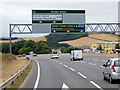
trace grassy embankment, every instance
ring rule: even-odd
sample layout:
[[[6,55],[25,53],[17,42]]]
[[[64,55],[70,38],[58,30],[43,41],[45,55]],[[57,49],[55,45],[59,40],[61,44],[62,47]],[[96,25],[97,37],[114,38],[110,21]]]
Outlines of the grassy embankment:
[[[2,82],[1,83],[8,79],[16,73],[21,69],[27,64],[29,60],[21,58],[15,57],[17,56],[12,56],[12,58],[9,57],[9,54],[2,54],[2,60],[1,58],[2,66],[2,71],[1,69],[2,73],[2,77],[0,77],[0,79]],[[14,84],[12,86],[11,84],[6,87],[9,88],[18,88],[22,83],[25,79],[31,70],[31,69],[33,65],[32,61],[29,66],[22,74],[23,75],[21,75],[17,78],[14,80]]]

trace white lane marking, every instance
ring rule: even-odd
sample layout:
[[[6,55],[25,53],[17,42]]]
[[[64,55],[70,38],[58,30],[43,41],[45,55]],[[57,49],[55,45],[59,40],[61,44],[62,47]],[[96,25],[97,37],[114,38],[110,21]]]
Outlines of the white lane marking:
[[[87,63],[85,61],[81,61],[83,63]]]
[[[101,68],[105,68],[106,67],[100,66]]]
[[[91,59],[94,60],[99,60],[97,59]]]
[[[58,63],[61,64],[62,66],[62,63]]]
[[[19,88],[23,88],[23,86],[26,82],[28,79],[29,77],[30,79],[30,76],[33,70],[33,66],[31,70],[30,71],[30,72],[27,77]]]
[[[63,82],[62,89],[63,90],[69,90],[69,87],[64,83]]]
[[[40,66],[37,60],[34,59],[34,61],[36,61],[38,69],[37,76],[37,78],[34,86],[34,90],[36,90],[38,86],[40,77]]]
[[[76,73],[78,74],[84,78],[88,78],[86,76],[79,72]]]
[[[95,65],[97,64],[90,63],[88,64],[93,65],[97,66]]]
[[[67,67],[69,66],[65,65],[63,66]]]
[[[108,61],[106,60],[101,60],[104,61]]]
[[[103,90],[101,87],[94,82],[92,81],[89,82],[94,85],[96,87],[101,90]]]
[[[95,65],[96,67],[96,64],[92,64]]]
[[[74,71],[76,70],[70,67],[69,68],[70,70]]]
[[[58,63],[60,61],[55,61]]]
[[[86,58],[89,59],[91,58]]]

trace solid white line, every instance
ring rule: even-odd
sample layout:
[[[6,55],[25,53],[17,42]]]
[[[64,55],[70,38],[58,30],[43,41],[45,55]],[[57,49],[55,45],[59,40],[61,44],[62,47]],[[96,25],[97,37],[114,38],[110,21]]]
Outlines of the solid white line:
[[[34,90],[36,90],[38,86],[40,77],[40,66],[37,60],[34,59],[34,61],[36,61],[38,69],[37,76],[37,78],[34,86]]]
[[[70,67],[69,68],[70,70],[74,71],[76,70]]]
[[[67,67],[69,66],[65,65],[63,66]]]
[[[88,78],[86,76],[79,72],[77,72],[78,74],[84,78]]]
[[[103,90],[101,87],[94,82],[92,81],[89,82],[94,85],[96,87],[101,90]]]
[[[30,76],[33,69],[33,65],[32,68],[30,71],[30,72],[27,77],[19,88],[23,88],[23,86],[26,82]]]

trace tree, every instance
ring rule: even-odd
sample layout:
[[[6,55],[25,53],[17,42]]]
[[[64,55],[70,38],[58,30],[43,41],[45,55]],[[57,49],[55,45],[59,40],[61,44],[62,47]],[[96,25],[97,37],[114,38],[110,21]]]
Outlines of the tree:
[[[9,43],[2,43],[2,53],[9,53],[10,50]]]
[[[28,48],[22,48],[17,52],[20,54],[28,54],[29,51],[30,53],[30,47],[26,47]]]
[[[97,49],[98,50],[102,50],[102,47],[100,43],[99,46]]]
[[[25,48],[30,47],[30,51],[33,51],[34,50],[34,46],[35,42],[31,40],[27,40],[24,44],[23,48]]]
[[[38,54],[46,54],[51,53],[51,49],[47,43],[45,42],[38,42],[34,45],[35,48],[34,52]]]
[[[12,53],[14,54],[18,54],[18,51],[23,47],[25,42],[27,42],[25,40],[21,40],[21,41],[14,42],[12,45]]]
[[[115,47],[115,49],[120,49],[120,48],[119,44],[116,44]]]

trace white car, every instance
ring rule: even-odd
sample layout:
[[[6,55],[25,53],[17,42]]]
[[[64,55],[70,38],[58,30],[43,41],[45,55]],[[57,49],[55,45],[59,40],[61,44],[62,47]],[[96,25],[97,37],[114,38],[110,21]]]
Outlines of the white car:
[[[51,54],[51,59],[55,59],[54,58],[58,59],[59,57],[59,55],[57,51],[53,51]]]
[[[113,83],[115,79],[116,80],[120,80],[120,58],[111,58],[106,62],[107,63],[102,65],[105,67],[103,72],[104,80],[108,79],[110,82],[111,83]]]
[[[71,52],[71,56],[70,60],[83,60],[83,54],[82,50],[72,50]]]

